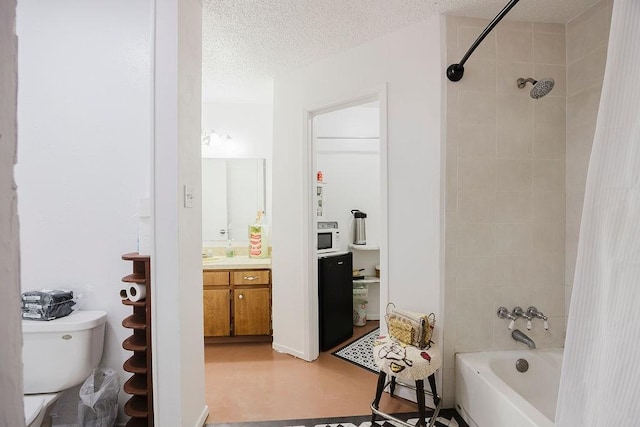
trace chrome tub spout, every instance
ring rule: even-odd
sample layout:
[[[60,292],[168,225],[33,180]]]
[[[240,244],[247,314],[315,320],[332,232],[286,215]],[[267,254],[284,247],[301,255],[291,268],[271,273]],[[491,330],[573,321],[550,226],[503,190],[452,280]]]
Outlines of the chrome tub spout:
[[[517,329],[516,329],[511,333],[512,337],[515,341],[520,342],[528,346],[529,349],[535,349],[536,345],[534,341],[521,331]]]

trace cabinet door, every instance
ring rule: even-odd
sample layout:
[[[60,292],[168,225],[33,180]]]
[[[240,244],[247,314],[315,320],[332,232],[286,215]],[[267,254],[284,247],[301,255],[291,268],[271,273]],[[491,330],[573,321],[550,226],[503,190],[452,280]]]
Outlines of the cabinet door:
[[[234,311],[234,335],[238,336],[245,335],[271,335],[271,303],[270,288],[267,286],[255,288],[235,288],[233,301]]]
[[[205,287],[203,297],[203,309],[204,331],[204,336],[230,336],[230,292],[229,288],[218,289],[209,287]]]

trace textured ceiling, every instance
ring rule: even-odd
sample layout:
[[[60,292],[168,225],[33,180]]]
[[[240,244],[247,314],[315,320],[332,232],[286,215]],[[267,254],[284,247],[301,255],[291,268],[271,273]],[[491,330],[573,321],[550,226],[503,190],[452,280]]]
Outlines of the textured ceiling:
[[[205,102],[220,101],[257,102],[270,94],[270,81],[279,71],[303,66],[437,14],[444,13],[464,16],[492,18],[506,5],[507,0],[203,0],[203,89]],[[599,0],[521,0],[504,19],[564,23]]]

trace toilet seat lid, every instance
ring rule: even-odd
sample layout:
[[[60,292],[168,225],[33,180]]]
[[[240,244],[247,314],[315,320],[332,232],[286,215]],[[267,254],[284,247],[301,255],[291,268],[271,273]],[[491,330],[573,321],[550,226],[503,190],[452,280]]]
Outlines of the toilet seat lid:
[[[26,423],[27,426],[31,424],[36,418],[42,409],[43,408],[44,400],[42,397],[34,396],[24,396],[24,411]]]

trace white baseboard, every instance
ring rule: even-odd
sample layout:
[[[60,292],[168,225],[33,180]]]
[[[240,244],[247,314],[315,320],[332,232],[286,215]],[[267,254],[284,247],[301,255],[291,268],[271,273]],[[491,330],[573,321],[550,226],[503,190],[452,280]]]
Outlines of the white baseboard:
[[[281,345],[275,342],[272,343],[272,348],[276,351],[294,356],[303,360],[306,360],[304,355],[305,354],[301,352],[293,349],[286,346]]]

